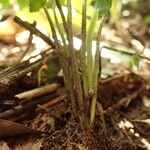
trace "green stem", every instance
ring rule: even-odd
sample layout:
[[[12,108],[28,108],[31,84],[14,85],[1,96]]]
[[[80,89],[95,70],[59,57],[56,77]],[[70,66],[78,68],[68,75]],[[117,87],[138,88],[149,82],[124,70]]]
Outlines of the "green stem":
[[[51,29],[52,35],[53,38],[55,42],[59,43],[58,40],[56,32],[52,19],[51,20],[50,15],[47,8],[45,7],[43,7],[44,10],[46,15]]]
[[[96,105],[97,97],[98,81],[98,79],[100,75],[99,75],[101,72],[100,67],[101,69],[100,58],[101,60],[100,55],[100,47],[101,33],[103,24],[103,20],[105,19],[102,18],[100,23],[99,26],[98,34],[97,38],[96,47],[96,51],[94,65],[93,81],[93,88],[94,94],[91,105],[91,124],[93,124],[95,116]]]
[[[64,56],[60,54],[62,53],[58,53],[59,55],[59,59],[61,63],[62,68],[64,72],[64,80],[66,87],[67,91],[69,94],[71,100],[72,106],[72,110],[75,115],[76,113],[76,109],[77,111],[76,105],[76,101],[75,94],[72,87],[75,85],[72,82],[71,76],[72,76],[68,66],[68,59],[64,59],[66,58],[61,56]],[[50,25],[50,27],[52,31],[52,35],[54,39],[54,43],[56,44],[56,49],[58,52],[62,52],[64,54],[61,50],[62,49],[61,45],[60,45],[58,40],[57,37],[53,22],[52,21],[50,17],[49,13],[46,7],[43,7],[45,12]]]
[[[54,25],[54,24],[51,18],[47,8],[45,7],[43,7],[45,13],[49,23],[51,29],[53,40],[54,38],[54,42],[56,46],[56,50],[57,50],[59,54],[65,57],[66,57],[66,56],[62,50],[62,46],[61,46],[59,41],[57,37],[56,31]]]
[[[111,17],[117,28],[119,29],[120,25],[120,21],[121,7],[121,1],[119,0],[112,0],[111,14]]]
[[[63,25],[66,32],[67,35],[67,29],[68,31],[67,26],[67,24],[64,13],[63,12],[61,5],[59,1],[60,0],[55,0],[56,4],[57,7],[60,13],[62,21],[63,21]]]
[[[60,26],[57,16],[55,9],[55,8],[56,7],[52,6],[53,11],[56,25],[59,33],[61,37],[64,47],[65,51],[67,48],[66,40],[64,36],[63,31]]]
[[[95,11],[92,18],[90,26],[88,31],[87,38],[87,73],[88,83],[89,91],[93,90],[93,63],[92,48],[92,42],[94,34],[94,30],[96,26],[96,23],[98,19],[98,13],[96,9]]]

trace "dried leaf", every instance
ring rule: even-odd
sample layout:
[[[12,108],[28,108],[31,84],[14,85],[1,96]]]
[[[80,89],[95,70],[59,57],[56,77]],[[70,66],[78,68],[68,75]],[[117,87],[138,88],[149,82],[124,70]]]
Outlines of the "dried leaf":
[[[0,150],[10,150],[9,146],[7,145],[8,144],[3,141],[0,141]]]
[[[43,133],[43,132],[33,129],[30,128],[20,124],[5,120],[1,119],[0,122],[0,137],[5,137],[14,136],[21,135],[32,134],[36,134]]]

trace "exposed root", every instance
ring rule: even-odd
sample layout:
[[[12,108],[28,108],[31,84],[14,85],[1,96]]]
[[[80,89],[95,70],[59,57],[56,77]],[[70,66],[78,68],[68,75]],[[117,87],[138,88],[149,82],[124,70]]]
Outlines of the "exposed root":
[[[97,131],[94,131],[94,129],[82,130],[80,130],[79,126],[77,121],[69,121],[69,122],[65,127],[63,130],[58,130],[49,136],[45,138],[45,140],[43,144],[42,150],[114,150],[119,149],[113,141],[105,137],[101,137],[99,136]]]

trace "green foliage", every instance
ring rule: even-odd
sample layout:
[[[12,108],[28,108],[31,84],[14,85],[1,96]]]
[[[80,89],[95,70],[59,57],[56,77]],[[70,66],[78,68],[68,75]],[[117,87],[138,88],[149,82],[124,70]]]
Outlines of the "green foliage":
[[[134,54],[131,58],[131,65],[134,70],[136,70],[139,66],[140,59],[140,55],[141,54],[138,53]]]
[[[66,0],[59,0],[60,4],[63,5],[66,3]]]
[[[150,23],[150,15],[146,15],[144,18],[144,21],[148,23]]]
[[[53,7],[52,6],[53,3],[54,5],[55,1],[53,0],[29,0],[29,4],[30,12],[35,12],[40,10],[43,6],[47,6],[49,8]],[[65,1],[67,0],[59,0],[59,1],[61,5],[65,4]],[[19,0],[22,1],[24,0]]]
[[[21,8],[28,6],[29,6],[29,0],[17,0],[18,3]],[[5,9],[9,6],[10,2],[10,0],[0,0],[0,4],[2,4],[2,8]]]
[[[98,13],[99,12],[95,11],[91,21],[87,36],[87,70],[88,84],[89,88],[87,89],[92,90],[93,88],[93,61],[92,48],[92,44],[94,33],[94,29],[95,31],[96,24],[98,20]]]
[[[60,69],[60,66],[58,58],[57,60],[52,61],[48,64],[48,68],[46,72],[48,81],[50,81],[56,76]]]
[[[90,24],[88,31],[87,38],[87,74],[88,82],[89,90],[93,90],[93,67],[94,63],[92,53],[92,42],[94,34],[94,31],[96,27],[96,24],[98,20],[98,14],[100,14],[100,16],[106,15],[111,7],[112,1],[113,0],[98,0],[96,1],[96,5],[95,9],[96,8],[92,18]]]
[[[82,75],[80,77],[79,68],[80,68],[77,58],[75,54],[75,49],[73,43],[73,37],[72,20],[73,16],[72,11],[72,7],[74,7],[71,0],[67,0],[68,13],[66,18],[65,14],[62,9],[62,5],[67,1],[63,0],[30,0],[25,2],[24,0],[18,0],[19,6],[23,7],[28,4],[30,12],[34,12],[38,11],[43,8],[50,26],[52,32],[52,36],[55,44],[57,48],[61,66],[64,72],[64,80],[67,91],[70,97],[71,103],[74,114],[77,110],[79,108],[82,113],[84,113],[83,109],[84,103],[83,101],[86,97],[92,91],[94,94],[91,105],[91,124],[93,122],[95,115],[97,96],[98,76],[99,78],[100,68],[99,64],[100,62],[100,52],[99,43],[101,39],[101,34],[102,24],[99,24],[99,28],[97,40],[96,53],[95,57],[93,57],[92,52],[92,43],[94,35],[95,29],[96,29],[98,20],[102,18],[106,15],[111,7],[112,0],[96,0],[94,10],[90,14],[91,18],[90,23],[88,30],[86,28],[87,22],[87,16],[86,11],[87,13],[88,8],[86,4],[89,4],[91,0],[83,0],[82,5],[78,5],[78,7],[81,7],[82,13],[82,43],[84,43],[83,51],[80,51],[85,55],[80,59],[79,57],[81,63],[84,62],[84,66],[81,70]],[[49,76],[47,77],[50,79],[55,76],[59,68],[54,62],[49,64],[47,72]],[[63,29],[60,27],[58,17],[55,11],[56,5],[63,23]],[[41,78],[43,69],[41,68],[38,73],[38,80],[39,86],[41,83]],[[83,81],[87,82],[86,87],[87,94],[83,93],[82,84]],[[0,1],[5,7],[9,5],[9,0],[0,0]],[[61,45],[58,39],[57,35],[57,31],[61,38],[61,41],[63,41],[63,45]],[[79,118],[86,115],[81,114]],[[52,8],[52,11],[49,11],[48,8]],[[78,4],[82,2],[78,0]],[[65,35],[63,35],[63,31],[65,31]],[[68,59],[70,64],[68,66]],[[85,35],[87,30],[87,36]],[[99,13],[100,15],[101,18],[99,18]],[[55,20],[51,19],[54,18]],[[84,71],[84,77],[83,75]],[[77,0],[72,0],[75,1]]]
[[[17,0],[20,7],[22,8],[28,6],[29,6],[29,0]]]
[[[35,12],[40,10],[47,2],[47,0],[30,0],[29,2],[30,12]]]
[[[112,4],[112,0],[97,0],[96,3],[96,7],[100,14],[100,16],[106,15],[110,9]]]
[[[2,9],[3,7],[4,9],[8,7],[9,5],[9,0],[0,0],[0,4],[2,5]]]
[[[42,83],[46,81],[47,82],[48,80],[48,82],[52,81],[54,77],[56,77],[61,68],[60,69],[60,64],[58,59],[56,59],[51,61],[50,60],[49,64],[44,64],[38,71],[37,77],[38,81],[38,86],[41,86]]]
[[[93,79],[93,88],[94,94],[92,99],[91,108],[91,124],[93,124],[95,117],[96,104],[97,100],[97,94],[98,84],[98,80],[100,76],[101,70],[100,71],[101,65],[100,50],[100,49],[101,33],[103,25],[104,19],[104,17],[102,17],[100,22],[99,27],[97,38],[96,47],[96,52],[94,61],[93,74],[92,73]]]
[[[99,45],[101,37],[102,21],[99,25],[99,28],[97,40],[97,46],[96,50],[95,59],[93,59],[92,50],[92,44],[94,33],[94,29],[95,31],[97,21],[99,20],[98,15],[102,16],[101,17],[107,14],[111,7],[112,1],[113,0],[97,0],[96,3],[95,8],[96,8],[93,14],[88,31],[87,38],[87,46],[86,44],[87,50],[87,61],[85,57],[85,61],[87,62],[87,67],[86,65],[87,71],[87,77],[89,93],[91,90],[94,94],[93,99],[92,97],[91,110],[91,125],[94,122],[96,106],[97,96],[98,77],[100,72],[100,68],[99,64],[100,59],[99,54],[100,56],[99,49]]]

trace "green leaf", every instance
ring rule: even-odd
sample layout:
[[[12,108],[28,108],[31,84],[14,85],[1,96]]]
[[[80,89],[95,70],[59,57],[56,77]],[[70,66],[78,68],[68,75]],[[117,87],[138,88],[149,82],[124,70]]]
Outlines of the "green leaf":
[[[48,0],[46,3],[47,8],[52,8],[52,5],[55,6],[55,0]],[[66,1],[67,0],[59,0],[60,4],[60,5],[64,5]]]
[[[66,1],[67,0],[59,0],[61,5],[64,5]]]
[[[35,12],[40,10],[40,8],[42,8],[47,2],[47,0],[30,0],[29,2],[30,12]]]
[[[131,65],[134,70],[136,70],[139,66],[140,59],[140,55],[141,54],[138,53],[134,54],[131,58]]]
[[[0,0],[0,4],[2,5],[2,9],[3,7],[4,9],[8,7],[9,5],[9,0]]]
[[[59,59],[58,61],[57,59],[52,61],[48,64],[48,68],[46,72],[48,81],[51,81],[57,74],[60,70],[60,68]]]
[[[26,7],[24,6],[29,6],[29,0],[18,0],[18,3],[21,8]]]
[[[96,0],[96,7],[99,12],[101,16],[106,15],[111,7],[112,3],[112,0]]]

